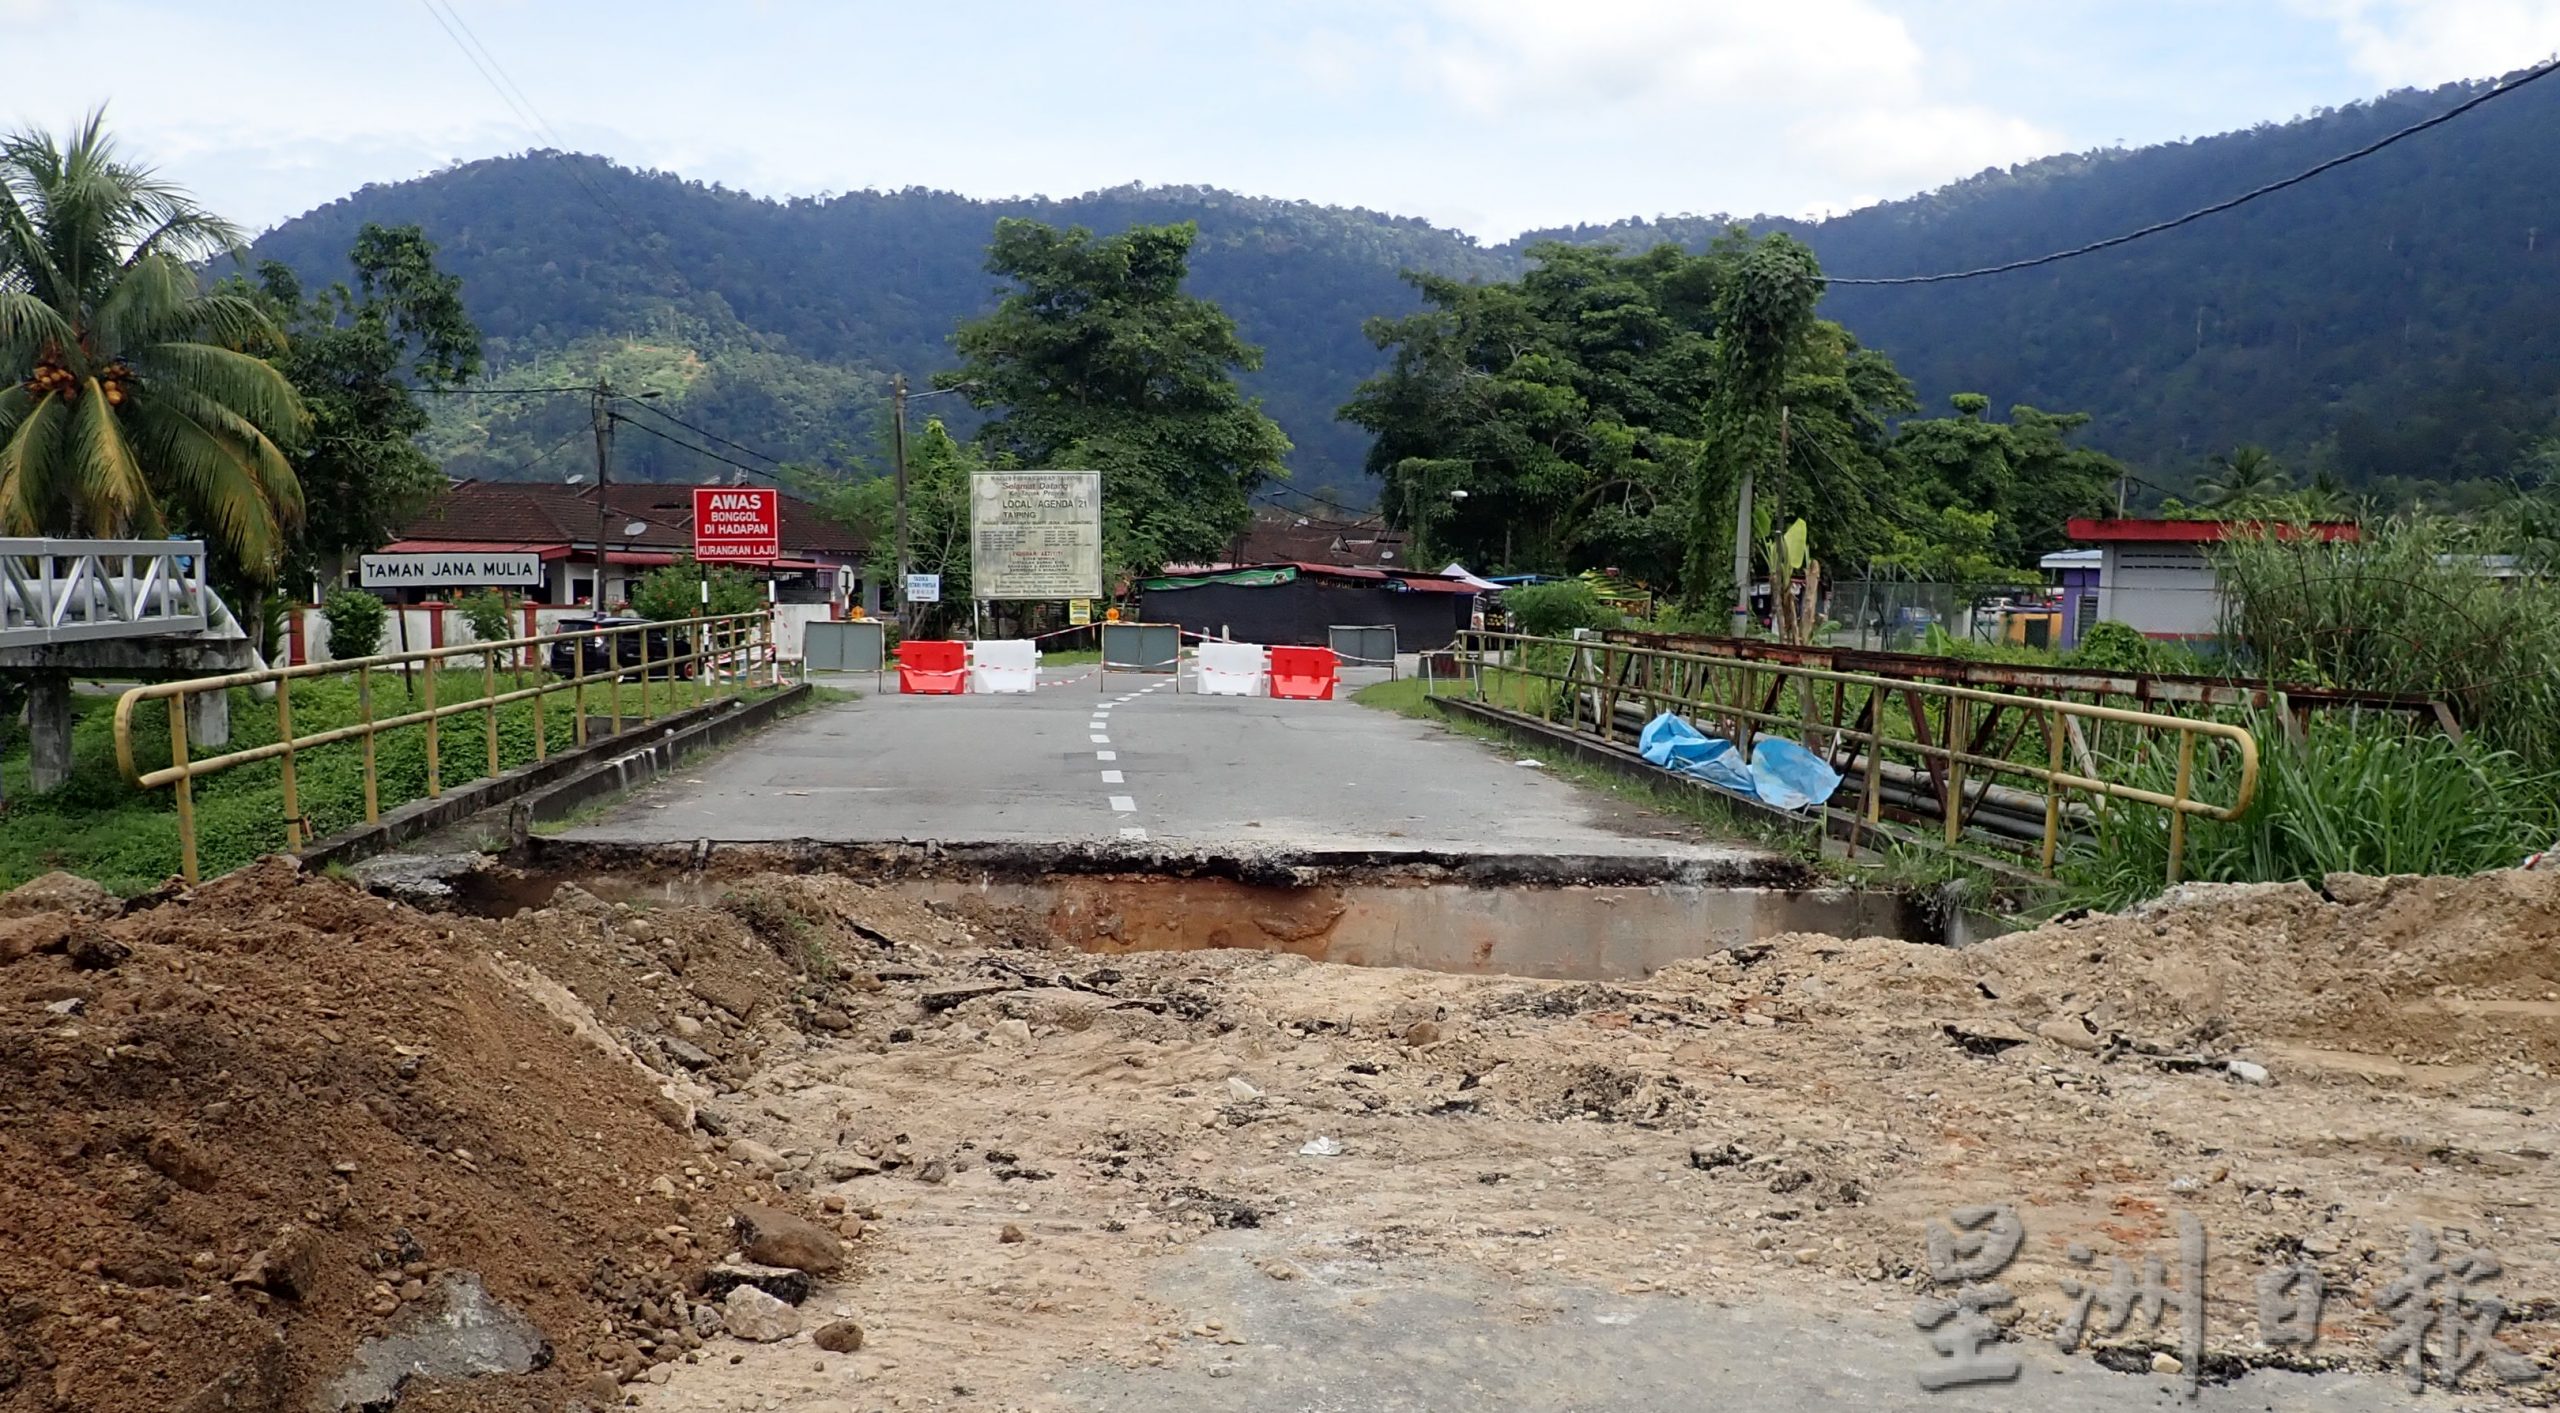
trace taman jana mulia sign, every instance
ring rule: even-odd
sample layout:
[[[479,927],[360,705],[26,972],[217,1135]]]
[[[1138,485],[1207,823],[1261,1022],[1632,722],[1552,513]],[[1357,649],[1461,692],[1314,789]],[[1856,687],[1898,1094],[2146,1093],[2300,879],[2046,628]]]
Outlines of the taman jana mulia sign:
[[[359,584],[366,588],[391,588],[421,586],[533,586],[543,582],[542,558],[536,553],[483,552],[365,554],[360,559]]]

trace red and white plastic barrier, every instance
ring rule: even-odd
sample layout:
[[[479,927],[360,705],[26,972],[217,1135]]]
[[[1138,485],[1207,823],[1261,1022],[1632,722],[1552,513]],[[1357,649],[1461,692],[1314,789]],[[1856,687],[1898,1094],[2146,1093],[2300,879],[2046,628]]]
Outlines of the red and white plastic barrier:
[[[908,640],[900,643],[897,648],[899,689],[902,694],[955,695],[965,693],[968,685],[968,649],[965,643],[949,640]]]
[[[1205,695],[1260,696],[1268,691],[1268,666],[1266,649],[1260,644],[1205,640],[1196,648],[1192,659],[1197,690]]]
[[[1306,700],[1332,700],[1338,676],[1339,660],[1331,648],[1274,646],[1268,650],[1268,692],[1272,698]]]
[[[979,693],[1033,693],[1039,684],[1038,672],[1041,655],[1033,639],[1012,640],[977,640],[968,644],[970,668],[969,690]]]

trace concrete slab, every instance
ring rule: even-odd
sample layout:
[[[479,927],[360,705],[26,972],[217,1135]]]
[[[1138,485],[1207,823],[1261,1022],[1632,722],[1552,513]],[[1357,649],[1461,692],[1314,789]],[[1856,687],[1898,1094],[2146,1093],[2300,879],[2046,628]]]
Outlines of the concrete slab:
[[[1029,696],[875,697],[815,711],[638,793],[565,837],[595,842],[820,840],[1006,842],[1144,839],[1156,846],[1333,851],[1440,850],[1453,852],[1740,859],[1764,856],[1757,847],[1704,841],[1691,826],[1573,785],[1433,725],[1346,703],[1177,695],[1162,681],[1113,695],[1054,687]],[[1096,705],[1112,707],[1107,730],[1090,726]]]

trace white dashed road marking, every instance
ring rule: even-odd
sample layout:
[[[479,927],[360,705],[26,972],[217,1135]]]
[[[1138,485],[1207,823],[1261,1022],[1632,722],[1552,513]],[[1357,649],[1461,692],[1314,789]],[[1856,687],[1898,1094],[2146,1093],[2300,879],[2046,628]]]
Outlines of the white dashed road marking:
[[[1109,798],[1110,807],[1116,812],[1135,812],[1137,807],[1133,797],[1125,795],[1114,795]]]
[[[1116,751],[1110,750],[1102,750],[1096,752],[1097,759],[1101,761],[1116,761]]]
[[[1119,835],[1124,839],[1143,841],[1148,838],[1148,831],[1140,827],[1124,827],[1119,830]]]
[[[1121,784],[1125,783],[1123,771],[1115,770],[1105,770],[1100,772],[1103,783],[1108,784]]]

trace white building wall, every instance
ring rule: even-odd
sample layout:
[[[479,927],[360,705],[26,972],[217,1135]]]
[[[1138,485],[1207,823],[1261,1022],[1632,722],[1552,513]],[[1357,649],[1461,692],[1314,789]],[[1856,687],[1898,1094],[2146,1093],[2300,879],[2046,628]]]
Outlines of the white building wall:
[[[2217,577],[2203,546],[2191,544],[2132,543],[2106,545],[2097,597],[2098,617],[2124,623],[2151,637],[2211,637],[2219,631],[2221,603]]]

